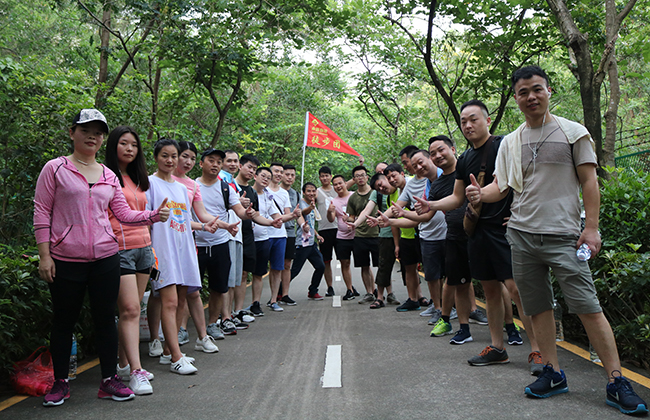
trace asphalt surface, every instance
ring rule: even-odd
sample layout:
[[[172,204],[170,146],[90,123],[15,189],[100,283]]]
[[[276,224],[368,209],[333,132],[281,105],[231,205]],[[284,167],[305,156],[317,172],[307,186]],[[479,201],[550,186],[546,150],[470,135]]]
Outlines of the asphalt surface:
[[[398,313],[392,305],[374,311],[356,301],[343,301],[340,308],[332,308],[332,297],[321,301],[308,301],[306,296],[312,268],[307,263],[301,274],[292,283],[290,295],[299,303],[279,313],[268,310],[245,330],[218,342],[220,353],[207,354],[193,350],[196,333],[190,326],[190,343],[182,347],[183,351],[196,358],[197,375],[182,376],[172,373],[155,358],[148,357],[146,343],[140,343],[143,367],[155,374],[153,395],[141,396],[125,403],[97,399],[100,374],[98,365],[81,374],[71,384],[71,398],[60,407],[42,407],[42,398],[30,397],[0,411],[1,419],[109,419],[122,418],[145,419],[266,419],[523,419],[527,418],[600,419],[623,418],[619,411],[605,404],[605,373],[601,367],[566,350],[559,349],[560,361],[567,375],[570,392],[543,400],[527,398],[522,390],[535,379],[529,373],[527,358],[530,351],[529,345],[507,347],[511,363],[504,365],[473,367],[465,362],[489,344],[488,326],[470,325],[474,341],[457,347],[449,344],[449,337],[431,338],[427,318],[420,317],[418,312]],[[342,345],[341,388],[323,388],[321,383],[327,345]],[[407,294],[398,272],[393,275],[396,296],[404,300]],[[636,392],[650,402],[650,389],[633,382]],[[359,270],[353,271],[353,282],[358,290],[363,290]],[[343,294],[345,287],[341,281],[334,283],[336,294]],[[263,302],[269,299],[268,281],[264,282]],[[326,287],[323,279],[320,292],[324,295]],[[458,321],[451,321],[455,329]]]

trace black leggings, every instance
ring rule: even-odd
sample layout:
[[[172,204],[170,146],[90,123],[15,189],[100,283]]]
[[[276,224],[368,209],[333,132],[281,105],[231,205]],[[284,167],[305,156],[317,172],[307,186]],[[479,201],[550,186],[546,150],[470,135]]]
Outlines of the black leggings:
[[[68,375],[72,336],[82,305],[86,290],[88,290],[91,312],[94,323],[96,346],[100,361],[102,378],[113,377],[116,373],[118,339],[115,321],[115,312],[120,282],[120,261],[119,254],[93,262],[69,262],[54,259],[56,272],[53,284],[49,283],[54,313],[50,347],[54,368],[54,379],[66,379]]]

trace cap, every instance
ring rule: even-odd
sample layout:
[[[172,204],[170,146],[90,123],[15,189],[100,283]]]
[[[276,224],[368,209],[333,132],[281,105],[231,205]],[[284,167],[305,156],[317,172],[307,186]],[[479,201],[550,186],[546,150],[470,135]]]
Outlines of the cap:
[[[99,111],[95,109],[82,109],[75,117],[73,121],[73,125],[82,124],[88,123],[93,121],[97,121],[101,123],[106,134],[110,131],[105,116]]]
[[[223,159],[225,159],[226,156],[224,152],[220,150],[212,148],[208,148],[202,153],[201,157],[201,161],[203,161],[205,157],[215,153],[219,155]]]

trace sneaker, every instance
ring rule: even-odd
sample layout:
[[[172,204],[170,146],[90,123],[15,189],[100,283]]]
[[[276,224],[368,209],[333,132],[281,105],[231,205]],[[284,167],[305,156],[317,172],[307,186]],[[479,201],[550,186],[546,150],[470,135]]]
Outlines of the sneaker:
[[[493,364],[502,364],[509,363],[508,355],[505,349],[500,350],[490,345],[485,348],[479,355],[468,359],[468,363],[473,366],[485,366]]]
[[[162,354],[159,360],[159,364],[163,365],[167,365],[172,364],[171,357],[172,357],[170,353],[170,355],[166,355]],[[182,354],[183,358],[184,358],[190,363],[194,363],[195,361],[194,357],[186,356],[183,352]]]
[[[536,381],[525,388],[525,394],[538,398],[546,398],[555,395],[568,392],[568,387],[565,375],[563,371],[557,372],[553,369],[552,365],[547,364],[539,375]],[[608,395],[608,402],[609,400],[609,393]]]
[[[131,377],[131,371],[130,364],[128,364],[123,368],[120,367],[118,362],[116,370],[117,372],[117,376],[123,381],[130,381]]]
[[[436,309],[434,304],[432,304],[428,306],[427,309],[422,312],[420,312],[420,316],[423,317],[431,317]]]
[[[357,289],[353,287],[355,286],[352,286],[352,290],[355,297],[356,297],[360,296],[359,292],[356,290]]]
[[[236,318],[245,323],[251,323],[255,321],[255,317],[251,315],[248,311],[244,310],[241,310],[234,314]]]
[[[172,362],[170,366],[170,371],[176,373],[183,375],[187,375],[192,374],[199,370],[189,361],[187,357],[183,356],[176,362]]]
[[[396,308],[397,312],[402,312],[418,310],[420,309],[420,305],[417,301],[413,301],[409,297],[404,303]]]
[[[257,302],[253,302],[251,306],[250,305],[249,310],[255,317],[264,316],[264,314],[262,310],[261,311],[261,306],[259,301],[255,301]]]
[[[221,327],[224,334],[225,335],[235,335],[237,334],[237,330],[235,325],[230,319],[226,319],[222,321]],[[276,303],[274,304],[278,306],[279,307]]]
[[[433,329],[430,334],[431,337],[438,337],[446,335],[452,334],[452,327],[450,323],[446,322],[442,319],[439,319],[435,325]]]
[[[486,316],[481,310],[477,308],[476,310],[470,312],[469,318],[469,322],[471,323],[475,323],[481,325],[488,325],[488,320]]]
[[[106,380],[102,380],[98,392],[98,398],[105,399],[112,399],[116,401],[125,401],[133,399],[135,396],[134,391],[133,391],[123,384],[117,375],[116,375]]]
[[[367,293],[357,302],[360,304],[373,303],[376,299],[373,293]]]
[[[239,319],[235,317],[231,318],[231,319],[233,323],[234,323],[237,330],[244,330],[249,328],[249,326],[247,323],[243,322]]]
[[[287,295],[283,296],[278,300],[278,303],[285,304],[289,306],[293,306],[297,305],[297,302],[292,299]]]
[[[456,308],[452,307],[450,314],[450,320],[454,320],[458,318],[457,312]]]
[[[129,387],[135,395],[148,395],[153,393],[153,389],[147,376],[147,372],[143,370],[135,370],[130,376]]]
[[[508,337],[507,341],[509,345],[523,345],[523,340],[519,332],[516,328],[507,332]]]
[[[333,287],[329,286],[331,287],[328,287],[327,292],[325,296],[327,297],[331,297],[335,296],[335,293]]]
[[[355,296],[353,291],[351,290],[347,290],[346,294],[344,295],[342,299],[348,301],[346,300],[351,300],[355,299]]]
[[[637,414],[648,413],[648,406],[634,391],[630,382],[617,371],[613,372],[618,372],[618,376],[614,377],[614,382],[607,385],[606,390],[606,401],[607,405],[617,408],[624,414]]]
[[[531,375],[538,376],[542,373],[544,365],[542,357],[540,351],[534,351],[529,354],[528,359],[530,370]]]
[[[225,336],[223,332],[217,323],[215,322],[216,323],[209,324],[206,329],[207,334],[216,340],[221,340],[225,339]]]
[[[474,340],[473,339],[470,332],[461,329],[457,331],[452,339],[450,339],[450,344],[455,345],[461,345],[468,342],[472,342]]]
[[[401,303],[392,292],[388,294],[386,300],[387,303],[393,305],[401,305]]]
[[[58,406],[63,404],[65,400],[70,397],[69,388],[69,383],[64,379],[59,379],[54,381],[54,383],[51,389],[47,395],[45,395],[43,402],[43,406]]]
[[[431,317],[428,322],[429,325],[436,325],[441,318],[442,314],[441,310],[437,309],[433,311],[433,315]]]
[[[206,353],[214,353],[219,351],[219,350],[214,340],[210,335],[206,335],[203,339],[196,339],[196,343],[194,349],[198,351],[202,351]]]
[[[158,357],[162,355],[163,353],[163,347],[159,339],[154,339],[154,340],[148,343],[149,348],[149,352],[148,353],[150,357]]]
[[[268,303],[267,306],[272,310],[276,312],[283,312],[284,309],[276,302],[272,302],[274,303]]]
[[[181,326],[179,331],[178,334],[178,342],[181,346],[185,344],[189,343],[189,334],[187,330]]]
[[[317,293],[313,294],[308,294],[308,299],[311,300],[322,300],[324,299],[323,296],[322,296]]]

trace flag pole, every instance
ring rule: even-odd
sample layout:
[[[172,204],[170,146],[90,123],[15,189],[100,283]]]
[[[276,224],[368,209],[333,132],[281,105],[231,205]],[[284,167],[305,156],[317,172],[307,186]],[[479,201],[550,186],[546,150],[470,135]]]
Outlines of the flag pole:
[[[309,113],[307,110],[305,118],[305,128],[304,135],[303,148],[302,160],[301,179],[300,188],[302,191],[302,187],[304,184],[304,178],[305,160],[305,156],[307,141],[308,131],[309,117]]]

